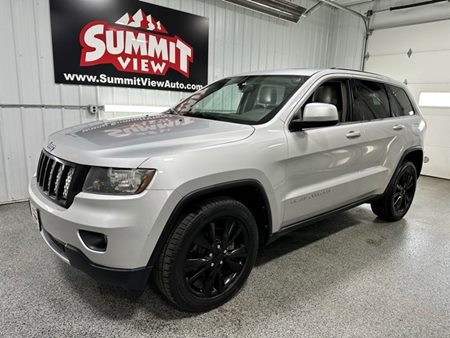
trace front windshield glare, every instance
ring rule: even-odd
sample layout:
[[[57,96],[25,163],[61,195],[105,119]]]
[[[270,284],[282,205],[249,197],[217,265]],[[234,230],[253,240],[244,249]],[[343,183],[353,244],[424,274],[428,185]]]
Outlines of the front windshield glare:
[[[302,84],[309,78],[305,76],[280,75],[275,75],[271,76],[261,76],[239,77],[228,78],[215,83],[197,92],[182,102],[173,109],[174,113],[182,115],[248,124],[258,124],[267,122],[272,118]]]

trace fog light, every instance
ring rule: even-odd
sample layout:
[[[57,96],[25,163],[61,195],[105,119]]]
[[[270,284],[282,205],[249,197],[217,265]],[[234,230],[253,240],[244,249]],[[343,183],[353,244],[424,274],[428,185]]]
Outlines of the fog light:
[[[103,252],[106,251],[107,243],[107,239],[106,235],[99,233],[82,230],[79,230],[79,234],[81,239],[88,248],[92,250],[97,251]]]

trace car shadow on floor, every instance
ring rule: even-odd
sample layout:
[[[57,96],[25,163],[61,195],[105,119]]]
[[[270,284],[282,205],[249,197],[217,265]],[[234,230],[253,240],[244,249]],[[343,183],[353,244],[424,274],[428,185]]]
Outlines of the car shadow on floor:
[[[136,320],[133,315],[138,311],[144,311],[157,319],[168,321],[198,316],[199,315],[179,311],[168,301],[164,298],[151,280],[147,289],[139,296],[133,295],[122,289],[98,284],[80,271],[61,263],[62,270],[69,287],[101,316],[105,316],[111,319],[131,319]],[[305,247],[339,232],[362,223],[372,222],[379,223],[368,208],[358,208],[328,218],[299,229],[281,237],[263,249],[258,255],[256,266],[261,266],[282,256]],[[140,323],[144,326],[148,327],[147,317],[146,322]]]
[[[257,266],[262,265],[272,260],[280,257],[293,251],[300,249],[313,243],[328,237],[336,233],[361,223],[360,218],[349,212],[343,212],[314,223],[301,227],[282,236],[262,249],[258,256],[256,264]],[[373,217],[373,215],[367,215],[367,217]]]

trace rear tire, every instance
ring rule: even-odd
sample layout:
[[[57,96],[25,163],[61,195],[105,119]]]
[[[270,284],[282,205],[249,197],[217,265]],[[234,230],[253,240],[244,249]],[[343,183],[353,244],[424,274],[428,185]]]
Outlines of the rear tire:
[[[156,283],[163,294],[181,310],[191,312],[202,312],[210,310],[219,306],[231,299],[243,286],[251,271],[255,262],[258,248],[258,232],[255,220],[248,208],[238,201],[224,197],[206,201],[200,205],[198,209],[190,212],[181,220],[172,233],[160,255],[155,272]]]
[[[372,203],[371,204],[372,211],[381,219],[388,221],[397,221],[404,217],[404,216],[408,211],[412,203],[415,194],[417,177],[417,172],[413,163],[409,162],[403,162],[400,166],[397,171],[390,186],[383,196],[378,200]]]

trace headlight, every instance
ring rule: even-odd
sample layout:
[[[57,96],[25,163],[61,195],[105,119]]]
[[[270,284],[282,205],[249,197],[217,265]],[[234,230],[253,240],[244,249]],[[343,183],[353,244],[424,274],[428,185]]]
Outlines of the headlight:
[[[114,194],[121,195],[125,194],[127,195],[138,194],[144,191],[151,181],[155,174],[156,170],[148,169],[120,169],[110,168],[92,167],[87,176],[83,188],[83,192],[103,194]]]

